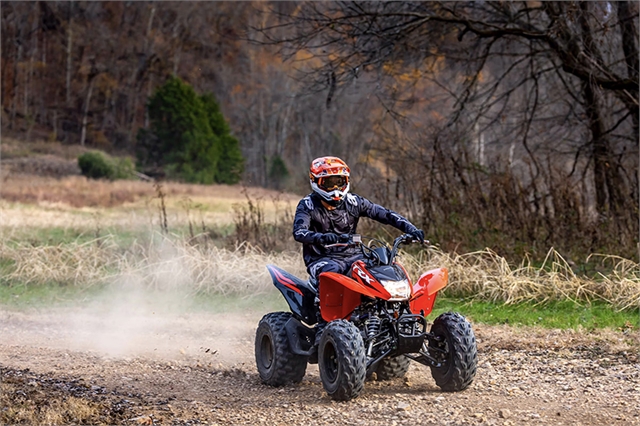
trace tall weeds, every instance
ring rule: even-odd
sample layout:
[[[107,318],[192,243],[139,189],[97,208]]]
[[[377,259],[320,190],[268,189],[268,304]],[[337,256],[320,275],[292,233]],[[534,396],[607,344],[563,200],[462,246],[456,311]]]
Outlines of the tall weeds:
[[[237,247],[248,244],[266,251],[279,251],[298,248],[292,237],[293,217],[290,206],[282,208],[281,201],[276,198],[272,200],[275,210],[275,217],[273,221],[266,220],[264,210],[264,201],[260,198],[253,200],[244,189],[246,204],[235,204],[233,218],[235,231],[231,238],[231,242]]]
[[[243,295],[262,292],[271,286],[266,264],[272,263],[280,265],[302,276],[304,272],[304,266],[298,253],[278,253],[268,254],[247,244],[235,250],[220,248],[210,245],[195,245],[174,236],[157,235],[155,241],[144,245],[136,242],[125,249],[118,247],[111,236],[100,239],[101,245],[95,242],[60,244],[56,246],[34,247],[28,244],[20,244],[3,241],[0,245],[0,259],[12,265],[11,270],[2,277],[3,281],[11,285],[38,285],[54,283],[85,288],[106,283],[117,283],[125,285],[132,283],[152,289],[180,289],[192,293],[239,294]]]
[[[592,256],[588,261],[595,263],[608,263],[609,274],[600,274],[599,279],[591,279],[575,274],[569,263],[555,249],[550,249],[542,265],[534,266],[529,259],[525,259],[519,266],[513,267],[502,257],[490,249],[464,254],[445,253],[436,249],[431,249],[428,254],[422,253],[417,256],[405,255],[404,260],[407,268],[413,276],[432,268],[443,266],[449,268],[449,285],[444,292],[451,296],[468,297],[477,300],[500,302],[511,304],[526,302],[543,303],[553,301],[571,300],[579,304],[588,304],[594,301],[602,301],[610,304],[619,309],[640,308],[640,264],[614,256]]]
[[[3,280],[12,285],[36,285],[54,282],[86,288],[101,283],[137,284],[152,289],[179,289],[191,293],[248,295],[265,292],[273,288],[265,265],[276,264],[301,278],[305,278],[305,268],[299,252],[265,252],[246,243],[235,249],[219,248],[213,245],[191,244],[188,240],[172,236],[159,235],[154,241],[145,245],[136,243],[124,249],[118,247],[110,236],[83,244],[75,243],[38,247],[1,241],[0,246],[0,259],[13,265],[12,270],[4,275]],[[402,261],[414,279],[427,270],[443,266],[449,269],[450,284],[445,290],[445,294],[456,297],[468,297],[477,300],[511,303],[531,302],[542,303],[558,300],[571,300],[581,304],[602,300],[620,309],[640,308],[640,265],[625,259],[610,256],[592,257],[589,262],[609,263],[610,273],[595,280],[577,276],[567,262],[556,250],[550,250],[544,263],[537,267],[526,261],[517,267],[510,266],[506,260],[490,249],[461,255],[446,253],[433,249],[414,255],[402,253]]]

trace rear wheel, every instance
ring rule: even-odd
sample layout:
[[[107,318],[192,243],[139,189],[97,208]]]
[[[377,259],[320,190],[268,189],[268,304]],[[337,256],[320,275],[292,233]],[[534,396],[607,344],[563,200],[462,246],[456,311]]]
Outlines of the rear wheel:
[[[432,376],[440,388],[445,391],[460,391],[468,387],[472,382],[475,376],[477,364],[477,349],[475,337],[470,324],[463,316],[457,313],[450,312],[443,314],[436,318],[431,328],[431,333],[439,338],[439,342],[429,341],[429,351],[432,356],[442,363],[442,367],[431,367]]]
[[[286,312],[276,312],[265,315],[261,320],[256,331],[255,348],[255,355],[258,372],[263,382],[272,386],[279,386],[290,383],[299,383],[305,375],[307,363],[306,357],[295,354],[291,352],[285,325],[293,314]]]
[[[377,380],[389,380],[404,377],[409,369],[410,363],[410,359],[403,355],[395,357],[386,357],[380,361],[376,369],[376,374]]]
[[[321,380],[324,388],[333,400],[346,401],[356,397],[363,391],[366,373],[365,349],[360,331],[351,323],[344,320],[336,320],[329,323],[325,328],[321,337],[318,350],[319,356],[318,363]]]

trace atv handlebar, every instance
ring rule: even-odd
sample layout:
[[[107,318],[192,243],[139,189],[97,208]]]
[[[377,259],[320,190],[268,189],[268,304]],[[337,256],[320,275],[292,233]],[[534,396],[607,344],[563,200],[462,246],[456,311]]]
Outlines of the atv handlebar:
[[[361,244],[361,236],[358,234],[343,234],[339,235],[339,242],[322,246],[325,248],[342,247],[355,247]]]
[[[341,247],[350,247],[367,246],[363,244],[362,239],[363,237],[359,234],[342,234],[338,237],[340,242],[323,246],[326,248]],[[395,239],[391,251],[393,257],[397,253],[398,247],[402,244],[416,243],[420,243],[420,241],[415,239],[411,234],[403,234]],[[430,246],[430,242],[428,240],[424,240],[423,245]],[[371,237],[370,240],[374,240]]]
[[[422,242],[414,238],[414,236],[410,234],[403,234],[395,239],[391,251],[391,256],[392,260],[396,256],[399,246],[402,244],[419,243],[427,246],[431,246],[429,240],[425,240]]]

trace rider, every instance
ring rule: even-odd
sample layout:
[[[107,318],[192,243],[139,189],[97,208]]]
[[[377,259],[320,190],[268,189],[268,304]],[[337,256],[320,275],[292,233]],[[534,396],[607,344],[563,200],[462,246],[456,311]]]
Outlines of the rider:
[[[297,206],[294,220],[293,233],[294,239],[303,244],[303,258],[312,282],[317,282],[318,275],[322,272],[336,272],[342,274],[347,273],[355,261],[362,258],[361,252],[356,248],[334,247],[328,249],[324,246],[339,242],[341,234],[354,234],[360,217],[368,217],[381,223],[391,225],[405,233],[412,235],[417,241],[424,242],[424,232],[397,213],[374,203],[363,197],[350,193],[350,169],[344,161],[336,157],[327,156],[315,159],[311,164],[309,175],[313,192],[302,199]]]

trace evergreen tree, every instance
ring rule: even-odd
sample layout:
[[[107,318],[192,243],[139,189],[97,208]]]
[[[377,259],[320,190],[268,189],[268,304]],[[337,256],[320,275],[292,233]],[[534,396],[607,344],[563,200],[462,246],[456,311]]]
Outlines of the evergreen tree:
[[[157,89],[148,102],[148,111],[150,122],[150,129],[141,129],[138,134],[137,143],[137,153],[139,164],[143,167],[161,168],[169,174],[190,182],[209,184],[214,182],[223,183],[237,183],[241,177],[243,160],[237,139],[233,137],[213,95],[198,96],[191,86],[172,76],[164,85]]]
[[[212,131],[217,135],[220,141],[221,153],[218,165],[218,172],[216,175],[216,182],[231,184],[237,183],[240,179],[244,168],[244,159],[241,152],[237,138],[231,135],[229,127],[213,95],[209,94],[201,95],[201,100]]]

